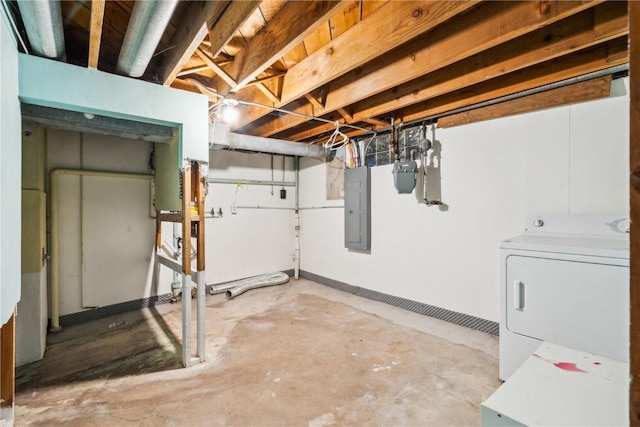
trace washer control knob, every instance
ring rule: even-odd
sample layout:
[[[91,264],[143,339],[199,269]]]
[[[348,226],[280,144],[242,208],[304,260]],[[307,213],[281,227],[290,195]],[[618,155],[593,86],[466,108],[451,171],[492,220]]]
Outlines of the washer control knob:
[[[544,225],[544,221],[540,218],[536,218],[533,222],[533,226],[536,227],[542,227]]]

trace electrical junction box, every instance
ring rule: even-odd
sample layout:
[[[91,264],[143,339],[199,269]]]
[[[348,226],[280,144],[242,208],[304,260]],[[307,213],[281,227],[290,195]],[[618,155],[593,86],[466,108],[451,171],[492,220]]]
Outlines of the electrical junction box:
[[[364,250],[370,249],[370,240],[371,229],[370,220],[371,214],[370,191],[370,169],[366,167],[361,167],[357,168],[345,168],[344,175],[345,235],[345,247],[349,249]]]
[[[418,166],[416,162],[412,160],[402,160],[394,162],[393,172],[394,177],[394,184],[399,194],[404,194],[411,193],[415,187],[416,183],[416,178],[418,170]]]

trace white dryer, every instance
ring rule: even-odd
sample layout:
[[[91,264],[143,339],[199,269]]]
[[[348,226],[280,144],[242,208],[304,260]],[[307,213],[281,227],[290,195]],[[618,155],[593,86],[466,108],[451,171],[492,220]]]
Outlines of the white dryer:
[[[524,234],[501,242],[500,249],[501,274],[500,363],[500,379],[507,380],[544,340],[622,361],[629,361],[629,258],[628,219],[622,216],[537,216],[529,218]]]

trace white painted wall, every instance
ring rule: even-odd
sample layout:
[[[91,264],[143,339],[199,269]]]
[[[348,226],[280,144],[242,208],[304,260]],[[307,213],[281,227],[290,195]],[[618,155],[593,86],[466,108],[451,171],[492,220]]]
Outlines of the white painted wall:
[[[208,219],[206,225],[207,283],[218,283],[260,274],[292,269],[294,266],[292,258],[294,233],[293,209],[295,205],[294,187],[286,187],[287,199],[280,199],[280,187],[275,187],[271,196],[272,186],[239,185],[229,184],[210,184],[207,199],[207,209],[223,209],[223,217],[219,219]],[[211,150],[209,176],[215,178],[262,180],[271,181],[270,155]],[[282,162],[284,157],[275,155],[274,160],[274,180],[283,181]],[[285,169],[284,180],[290,182],[294,181],[293,158],[285,158]],[[289,209],[249,209],[243,207],[257,207],[288,208]],[[238,207],[237,214],[231,214],[231,206],[235,202]]]
[[[15,40],[9,29],[4,13],[0,13],[0,99],[0,246],[0,325],[4,324],[11,316],[20,297],[21,287],[21,152],[21,130],[20,107],[18,97],[18,54]]]
[[[150,215],[150,182],[122,178],[83,177],[62,174],[59,178],[59,205],[60,315],[79,312],[84,308],[108,305],[155,295],[156,291],[152,288],[153,254],[155,239],[155,221]],[[140,173],[147,173],[151,143],[108,136],[61,131],[48,129],[47,134],[47,171],[59,168],[84,169]],[[168,284],[164,292],[169,292]]]
[[[150,217],[149,185],[146,181],[112,178],[83,177],[81,186],[79,176],[60,175],[59,179],[60,257],[60,315],[75,313],[93,306],[103,306],[171,292],[172,270],[162,266],[157,290],[153,285],[153,255],[155,240],[155,220]],[[263,273],[292,269],[294,188],[287,186],[287,199],[280,200],[280,187],[275,187],[273,197],[269,186],[210,184],[205,209],[223,209],[223,218],[206,219],[206,283],[218,283]],[[151,143],[105,136],[48,129],[47,134],[47,159],[49,171],[58,168],[87,169],[147,173]],[[211,151],[209,176],[221,178],[271,180],[270,155],[248,154],[223,151]],[[274,158],[275,180],[282,181],[282,156]],[[286,158],[285,181],[294,181],[292,158]],[[172,224],[166,222],[163,226],[163,240],[172,243]],[[291,209],[245,209],[244,206],[277,207]],[[231,204],[238,205],[237,214],[231,215]]]
[[[444,211],[418,203],[414,194],[400,195],[394,190],[391,165],[372,168],[372,247],[369,254],[344,249],[343,209],[302,210],[301,215],[301,269],[336,280],[495,321],[499,319],[498,291],[499,287],[498,247],[501,240],[520,234],[527,214],[628,214],[628,95],[440,130],[435,133],[442,146],[442,199],[450,208]],[[343,204],[325,201],[325,165],[318,160],[303,159],[300,177],[300,207]]]

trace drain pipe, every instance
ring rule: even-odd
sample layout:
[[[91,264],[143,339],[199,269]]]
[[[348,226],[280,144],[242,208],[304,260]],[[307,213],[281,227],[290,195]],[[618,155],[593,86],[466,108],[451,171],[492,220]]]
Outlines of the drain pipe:
[[[295,236],[294,245],[294,279],[297,280],[299,279],[300,264],[300,224],[299,201],[299,157],[295,155],[294,159],[295,179],[295,200],[294,223]]]
[[[59,319],[59,240],[58,217],[58,176],[63,175],[106,177],[141,179],[152,180],[154,175],[144,174],[89,170],[67,169],[55,169],[50,172],[50,189],[49,193],[50,203],[50,220],[51,246],[50,250],[51,256],[50,260],[51,264],[51,332],[56,332],[61,330]]]
[[[125,74],[131,77],[141,77],[144,73],[161,38],[166,29],[170,19],[179,0],[165,0],[159,1],[153,0],[135,1],[135,3],[117,63],[116,69],[117,73]]]
[[[64,37],[60,0],[19,0],[18,5],[31,47],[33,52],[40,56],[64,61],[65,55]]]

